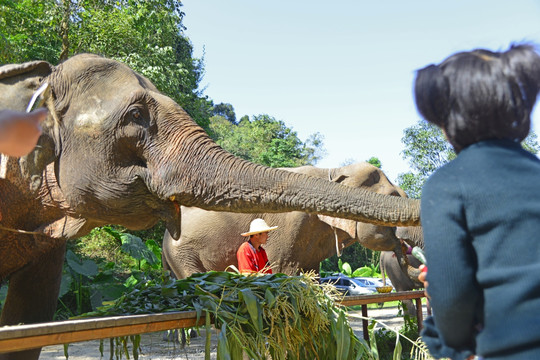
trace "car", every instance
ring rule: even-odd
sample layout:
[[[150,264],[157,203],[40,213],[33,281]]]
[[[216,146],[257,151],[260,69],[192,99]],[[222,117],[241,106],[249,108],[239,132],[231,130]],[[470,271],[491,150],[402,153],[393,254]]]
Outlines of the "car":
[[[334,285],[338,291],[342,292],[345,295],[362,295],[371,294],[377,291],[376,290],[372,290],[366,287],[360,282],[353,278],[348,277],[344,275],[338,275],[334,276],[322,277],[319,281],[321,284],[328,283]]]
[[[381,278],[367,277],[355,277],[354,279],[358,282],[359,282],[365,287],[375,292],[377,292],[377,287],[382,287],[384,286],[383,282]],[[393,286],[388,278],[387,280],[386,278],[386,285],[394,287]]]

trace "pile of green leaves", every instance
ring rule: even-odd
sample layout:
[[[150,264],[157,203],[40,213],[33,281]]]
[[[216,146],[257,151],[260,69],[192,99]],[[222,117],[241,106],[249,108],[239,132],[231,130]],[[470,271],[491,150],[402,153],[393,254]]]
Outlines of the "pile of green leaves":
[[[120,315],[195,310],[199,319],[205,310],[206,322],[206,357],[210,358],[211,321],[215,328],[219,329],[217,359],[242,359],[242,351],[253,359],[266,359],[269,355],[273,359],[360,359],[369,352],[369,345],[355,336],[343,309],[335,305],[335,300],[338,295],[319,285],[313,274],[290,276],[282,274],[253,275],[245,276],[237,273],[211,271],[213,272],[195,274],[186,279],[176,280],[164,276],[159,280],[153,280],[138,284],[131,292],[125,294],[110,305],[100,308],[95,312],[85,314],[84,317]]]

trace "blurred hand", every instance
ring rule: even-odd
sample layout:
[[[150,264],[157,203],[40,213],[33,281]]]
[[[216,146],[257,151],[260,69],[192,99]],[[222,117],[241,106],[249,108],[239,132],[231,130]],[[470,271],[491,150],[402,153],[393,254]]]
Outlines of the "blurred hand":
[[[419,276],[418,277],[419,281],[423,283],[424,284],[425,292],[424,290],[426,297],[430,298],[429,297],[427,290],[428,286],[428,282],[426,281],[426,277],[428,269],[426,265],[422,264],[419,267],[419,268],[421,272]]]
[[[27,154],[33,150],[40,136],[42,131],[40,123],[47,117],[48,111],[46,108],[40,108],[30,113],[26,113],[12,110],[0,110],[0,152],[9,156],[19,157]]]

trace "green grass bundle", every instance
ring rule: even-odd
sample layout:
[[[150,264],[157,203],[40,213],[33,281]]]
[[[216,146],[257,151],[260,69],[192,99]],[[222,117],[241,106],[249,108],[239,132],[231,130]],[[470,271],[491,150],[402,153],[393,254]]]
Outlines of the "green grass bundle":
[[[286,359],[359,359],[369,351],[368,344],[354,335],[344,310],[334,304],[338,294],[319,285],[313,274],[294,276],[279,274],[260,275],[256,274],[247,276],[229,272],[213,272],[195,274],[186,279],[174,280],[167,277],[139,284],[133,291],[125,294],[110,305],[101,308],[96,312],[86,314],[86,316],[106,316],[195,310],[199,319],[206,310],[207,343],[206,358],[210,359],[210,330],[211,322],[219,330],[217,355],[217,359],[242,359],[242,351],[253,359],[267,359],[270,355],[273,360]]]

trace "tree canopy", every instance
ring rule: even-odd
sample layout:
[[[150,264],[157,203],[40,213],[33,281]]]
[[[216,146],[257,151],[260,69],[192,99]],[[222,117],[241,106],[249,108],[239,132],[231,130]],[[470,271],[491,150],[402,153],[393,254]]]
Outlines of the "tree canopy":
[[[372,157],[365,161],[376,167],[380,169],[382,168],[381,160],[376,157]]]
[[[215,115],[221,116],[223,117],[233,124],[237,124],[236,119],[236,115],[234,109],[234,108],[231,104],[225,103],[221,103],[216,105],[212,108],[212,114]]]
[[[99,54],[125,63],[139,73],[149,78],[158,89],[173,99],[188,112],[195,121],[215,137],[219,144],[240,157],[269,166],[296,166],[306,164],[314,164],[323,156],[322,137],[318,132],[303,143],[282,121],[277,121],[268,115],[255,116],[251,122],[248,117],[237,123],[233,105],[225,103],[214,104],[199,88],[204,72],[204,57],[199,59],[193,56],[193,47],[185,33],[181,0],[5,0],[0,5],[0,63],[17,63],[35,60],[45,60],[54,65],[75,54],[86,52]],[[213,128],[209,129],[210,119],[213,115]],[[230,124],[220,123],[224,118]]]
[[[420,198],[422,186],[430,175],[439,168],[456,157],[454,150],[446,140],[444,135],[439,128],[422,119],[414,125],[404,130],[404,135],[402,139],[405,148],[402,152],[403,159],[408,161],[411,171],[406,173],[399,174],[398,179],[399,186],[406,192],[409,197],[416,198]],[[537,135],[531,131],[528,137],[522,142],[522,146],[531,153],[537,154],[540,149],[537,139]]]
[[[238,124],[233,123],[227,118],[217,115],[210,118],[209,133],[218,144],[226,150],[243,159],[271,167],[293,167],[310,164],[314,165],[320,158],[324,150],[322,146],[322,136],[318,133],[312,134],[305,143],[299,139],[296,132],[286,126],[283,121],[277,120],[271,116],[266,114],[253,116],[251,120],[246,116],[242,117]]]
[[[54,65],[74,54],[86,52],[99,54],[125,63],[136,71],[149,78],[159,90],[171,97],[180,105],[202,126],[206,128],[213,104],[197,89],[204,73],[203,59],[194,59],[192,45],[184,33],[182,5],[180,1],[169,0],[22,0],[20,1],[6,1],[1,5],[0,30],[2,44],[0,54],[0,63],[15,63],[39,59],[47,61]]]

